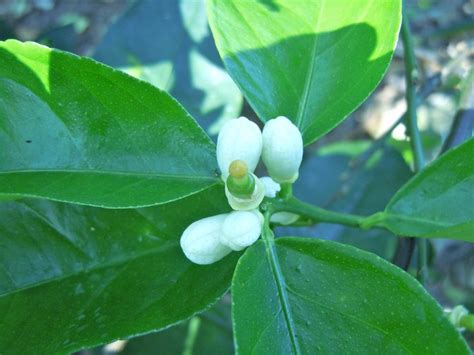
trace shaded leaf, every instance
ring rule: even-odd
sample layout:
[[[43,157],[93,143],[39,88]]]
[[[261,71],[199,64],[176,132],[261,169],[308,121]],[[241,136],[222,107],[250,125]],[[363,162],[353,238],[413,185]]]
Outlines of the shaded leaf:
[[[230,74],[240,87],[248,101],[263,121],[283,115],[291,119],[303,133],[304,143],[309,144],[336,126],[370,94],[380,81],[388,66],[396,44],[401,20],[401,1],[351,1],[341,0],[321,1],[317,0],[305,1],[276,0],[266,1],[223,1],[213,0],[208,2],[209,21],[220,54]]]
[[[368,221],[368,225],[374,224],[383,226],[400,235],[427,237],[438,237],[458,239],[474,242],[474,208],[472,191],[474,190],[474,166],[473,161],[474,139],[471,139],[446,153],[424,169],[403,186],[388,204],[384,212],[376,214]]]
[[[179,324],[169,329],[153,334],[151,334],[128,341],[121,354],[129,354],[152,355],[156,354],[165,355],[185,354],[204,355],[217,355],[234,354],[233,345],[232,326],[230,318],[230,305],[219,303],[212,309],[198,316],[193,317],[190,321]]]
[[[228,210],[222,188],[215,187],[185,199],[162,206],[133,210],[112,210],[57,203],[41,200],[26,200],[0,203],[0,313],[2,317],[0,324],[0,354],[63,353],[157,330],[179,322],[204,309],[219,298],[228,288],[238,255],[233,253],[217,263],[207,266],[194,265],[186,259],[179,246],[179,237],[187,226],[198,219]]]
[[[110,27],[102,42],[95,51],[94,58],[124,71],[171,93],[200,123],[211,134],[216,134],[224,121],[238,116],[242,107],[242,95],[238,88],[223,68],[208,26],[204,0],[142,0],[137,2],[114,24]]]

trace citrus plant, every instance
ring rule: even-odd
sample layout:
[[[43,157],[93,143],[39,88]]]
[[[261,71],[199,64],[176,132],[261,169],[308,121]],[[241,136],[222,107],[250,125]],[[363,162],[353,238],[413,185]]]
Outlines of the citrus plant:
[[[376,255],[342,243],[315,238],[275,237],[275,226],[295,227],[326,223],[357,228],[365,233],[385,229],[401,237],[416,237],[419,261],[426,268],[427,238],[443,238],[474,242],[473,163],[474,139],[470,139],[426,165],[417,126],[414,93],[414,65],[407,21],[402,20],[402,1],[290,0],[231,1],[209,0],[206,8],[214,40],[227,70],[262,122],[263,130],[244,117],[229,120],[221,129],[216,145],[177,100],[164,91],[93,60],[32,43],[9,40],[0,43],[0,354],[65,353],[172,327],[211,307],[230,289],[235,352],[242,354],[303,354],[348,352],[469,354],[469,348],[457,328],[472,328],[472,315],[463,312],[452,322],[422,286],[424,268],[418,281],[408,273]],[[415,175],[392,196],[385,208],[365,216],[336,211],[302,201],[291,188],[299,177],[304,148],[334,129],[371,94],[385,74],[397,44],[400,28],[405,50],[408,111],[406,117],[415,159]],[[269,176],[256,176],[255,169],[261,158]],[[326,170],[310,172],[324,180],[333,178]]]

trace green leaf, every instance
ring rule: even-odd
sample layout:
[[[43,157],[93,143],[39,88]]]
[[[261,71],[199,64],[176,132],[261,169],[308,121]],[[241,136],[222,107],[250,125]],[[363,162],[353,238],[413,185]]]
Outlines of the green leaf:
[[[0,151],[8,153],[0,161],[0,195],[39,197],[55,200],[110,208],[140,207],[164,203],[189,196],[217,183],[216,170],[215,145],[183,108],[167,93],[94,61],[31,43],[7,41],[0,43]]]
[[[307,156],[301,167],[299,177],[295,183],[293,189],[295,196],[311,204],[335,211],[361,215],[370,215],[384,209],[389,200],[412,175],[411,171],[399,153],[391,147],[383,147],[365,162],[357,163],[360,156],[371,144],[367,141],[343,141],[327,145],[317,150],[315,155]],[[319,223],[313,226],[277,228],[278,235],[311,236],[338,241],[347,244],[375,253],[382,257],[389,259],[393,255],[397,241],[396,237],[391,232],[381,229],[364,230],[336,224]]]
[[[168,0],[144,1],[135,2],[128,11],[111,26],[94,53],[94,58],[148,82],[172,94],[210,134],[216,134],[224,121],[239,116],[242,106],[243,98],[238,88],[223,68],[208,26],[204,0],[182,1]]]
[[[5,202],[0,204],[0,313],[2,317],[0,324],[0,354],[63,353],[161,329],[188,318],[216,301],[228,289],[239,253],[233,253],[217,263],[207,266],[196,265],[186,259],[179,246],[179,238],[183,230],[191,223],[206,216],[218,214],[228,209],[221,187],[214,187],[205,191],[166,205],[134,210],[113,210],[58,203],[42,200],[23,200],[19,202]]]
[[[118,354],[125,355],[154,355],[158,353],[162,355],[188,354],[199,355],[230,355],[234,353],[232,326],[230,316],[230,304],[219,303],[210,310],[192,318],[189,322],[184,322],[166,330],[156,333],[129,340],[122,351]]]
[[[472,155],[474,151],[474,139],[471,139],[459,146],[447,152],[415,176],[391,199],[384,212],[376,214],[369,219],[368,223],[386,227],[397,234],[406,236],[431,237],[457,239],[474,242],[474,206],[473,202],[474,180],[474,164],[472,164]]]
[[[355,353],[426,354],[430,353],[469,354],[467,346],[460,335],[449,322],[436,302],[422,287],[419,283],[406,273],[375,255],[347,246],[333,242],[313,239],[281,238],[273,245],[260,242],[249,248],[239,261],[232,281],[234,335],[239,353],[272,354]]]
[[[240,87],[247,99],[259,116],[264,121],[283,115],[292,120],[302,132],[305,144],[309,144],[332,129],[366,99],[380,81],[390,62],[396,43],[401,20],[401,1],[333,0],[329,1],[319,0],[297,1],[285,0],[259,1],[223,1],[213,0],[208,2],[209,21],[220,54],[230,74]]]

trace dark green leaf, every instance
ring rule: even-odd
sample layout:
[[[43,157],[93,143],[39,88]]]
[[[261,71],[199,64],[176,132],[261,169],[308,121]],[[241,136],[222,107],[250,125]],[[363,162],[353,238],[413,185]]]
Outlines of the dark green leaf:
[[[19,202],[5,202],[0,204],[0,348],[1,354],[46,354],[68,352],[163,328],[187,318],[204,309],[222,295],[229,286],[239,253],[233,253],[217,263],[207,266],[194,265],[186,259],[179,246],[179,237],[187,225],[203,217],[220,213],[228,209],[222,189],[216,187],[167,205],[134,210],[112,210],[57,203],[41,200],[23,200]]]
[[[225,1],[213,0],[208,2],[209,21],[221,56],[230,74],[241,88],[249,102],[262,120],[266,121],[281,115],[287,116],[298,126],[303,134],[305,145],[310,143],[336,126],[369,95],[380,81],[388,66],[396,44],[401,20],[401,1],[332,0],[328,1],[313,0],[301,1],[282,0],[256,1]]]
[[[208,26],[204,0],[183,1],[169,0],[149,0],[137,2],[115,23],[109,28],[108,32],[94,54],[95,59],[125,71],[170,93],[189,111],[210,134],[216,134],[224,121],[228,119],[238,117],[242,106],[242,96],[238,88],[223,68]]]
[[[216,163],[214,145],[198,125],[172,97],[150,85],[86,58],[79,57],[35,44],[8,41],[0,43],[0,151],[7,152],[0,161],[0,194],[46,198],[61,201],[105,207],[139,207],[164,203],[188,196],[211,186],[218,181],[215,175]]]
[[[459,239],[474,242],[474,205],[473,201],[474,181],[474,166],[473,162],[474,138],[470,140],[444,154],[411,179],[392,199],[387,206],[384,212],[374,215],[367,223],[385,226],[392,231],[400,235],[426,237],[439,237],[453,239]]]
[[[234,354],[233,345],[232,326],[230,316],[230,304],[224,304],[220,303],[211,310],[194,317],[188,322],[182,323],[159,333],[151,334],[128,341],[120,355],[153,355],[157,354],[162,355],[188,354],[199,355],[219,355]]]
[[[411,276],[375,255],[347,246],[333,242],[313,239],[283,238],[277,240],[273,247],[260,242],[249,248],[238,263],[232,284],[234,329],[237,349],[241,353],[287,354],[294,353],[310,354],[319,353],[328,354],[339,353],[428,354],[432,353],[453,354],[469,354],[467,346],[460,335],[444,316],[441,308]]]
[[[325,146],[317,150],[315,155],[307,157],[301,166],[300,175],[294,186],[295,196],[309,203],[335,211],[363,215],[370,215],[383,209],[390,199],[405,182],[411,177],[412,173],[398,152],[392,148],[386,147],[372,156],[367,162],[354,166],[357,157],[369,147],[371,142],[363,141],[344,141]],[[304,227],[287,227],[278,229],[278,235],[299,235],[320,237],[333,240],[352,245],[375,253],[385,258],[392,258],[397,239],[390,232],[380,229],[363,230],[336,224],[320,223],[314,226]]]

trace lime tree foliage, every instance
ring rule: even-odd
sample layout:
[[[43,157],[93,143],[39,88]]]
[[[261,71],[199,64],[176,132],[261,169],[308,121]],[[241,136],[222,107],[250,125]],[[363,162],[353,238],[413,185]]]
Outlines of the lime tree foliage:
[[[318,177],[317,183],[330,188],[335,177],[321,171],[299,172],[303,149],[337,126],[368,97],[382,79],[391,61],[402,21],[401,1],[212,1],[207,1],[207,15],[215,42],[226,69],[262,122],[263,130],[246,119],[228,121],[236,129],[223,128],[217,146],[175,98],[152,85],[93,60],[32,43],[9,40],[0,43],[0,354],[67,353],[151,332],[164,331],[140,340],[131,340],[123,351],[144,347],[181,352],[200,349],[201,353],[280,354],[348,353],[352,352],[469,354],[469,350],[458,329],[446,317],[441,307],[410,274],[372,253],[348,245],[350,236],[395,239],[394,235],[421,238],[445,238],[474,242],[474,225],[472,139],[448,151],[413,175],[394,150],[378,158],[390,157],[398,180],[383,171],[383,161],[368,161],[351,186],[350,200],[366,205],[366,214],[351,214],[356,208],[328,209],[299,200],[290,187],[299,178]],[[339,225],[347,235],[343,243],[308,237],[274,236],[274,226],[306,226],[319,223]],[[217,308],[208,309],[230,290],[232,323]],[[391,196],[372,204],[386,190],[377,177],[387,176]],[[271,177],[257,177],[254,170],[261,157]],[[364,189],[363,199],[356,194],[359,182]],[[219,307],[229,308],[229,295]],[[317,232],[331,231],[325,226]]]

